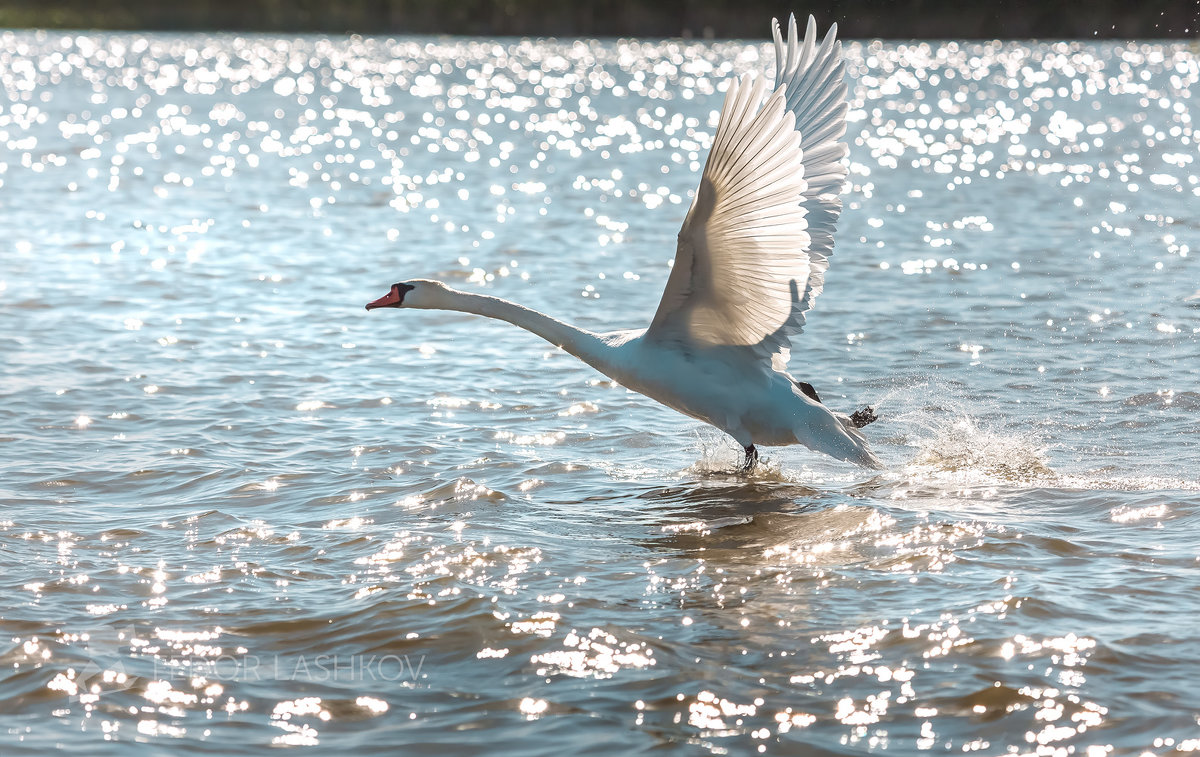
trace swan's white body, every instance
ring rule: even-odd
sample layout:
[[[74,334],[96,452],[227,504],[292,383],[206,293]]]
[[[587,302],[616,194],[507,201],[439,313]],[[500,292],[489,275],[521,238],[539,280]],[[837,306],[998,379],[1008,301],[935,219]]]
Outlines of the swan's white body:
[[[505,300],[453,290],[436,281],[413,280],[394,285],[391,292],[368,306],[459,310],[508,321],[550,341],[627,387],[727,432],[752,454],[754,445],[801,445],[868,467],[883,467],[854,422],[805,394],[785,369],[791,338],[798,334],[815,297],[822,291],[841,203],[837,196],[844,181],[845,83],[835,24],[818,47],[814,20],[810,17],[802,44],[792,18],[785,46],[776,22],[777,88],[763,105],[763,82],[747,76],[731,82],[700,186],[680,232],[676,259],[657,313],[648,329],[595,334]]]

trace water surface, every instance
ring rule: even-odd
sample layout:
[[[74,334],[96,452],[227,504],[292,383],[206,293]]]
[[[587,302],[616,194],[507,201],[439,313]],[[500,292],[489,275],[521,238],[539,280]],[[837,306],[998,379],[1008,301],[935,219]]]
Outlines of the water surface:
[[[1200,238],[1196,50],[1158,43],[851,43],[850,183],[829,278],[790,367],[841,411],[873,403],[883,419],[867,430],[889,469],[876,475],[797,448],[768,449],[765,469],[748,480],[726,474],[739,455],[733,442],[610,381],[519,329],[455,313],[363,311],[395,281],[420,276],[510,298],[595,330],[644,326],[654,311],[729,75],[774,67],[766,44],[241,37],[7,32],[0,36],[0,215],[0,753],[41,754],[64,745],[94,755],[205,753],[257,754],[270,745],[365,754],[469,754],[801,753],[1172,754],[1200,750],[1197,529],[1200,525]]]

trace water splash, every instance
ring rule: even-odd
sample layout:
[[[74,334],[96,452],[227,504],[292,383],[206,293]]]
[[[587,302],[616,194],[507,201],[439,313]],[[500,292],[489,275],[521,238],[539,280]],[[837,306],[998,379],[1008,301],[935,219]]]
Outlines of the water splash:
[[[941,382],[925,382],[889,392],[878,402],[880,406],[916,405],[916,394],[939,397],[939,404],[892,414],[892,420],[903,428],[899,434],[883,441],[887,446],[900,445],[914,450],[905,462],[892,466],[908,483],[956,489],[1014,485],[1095,490],[1146,491],[1159,490],[1191,491],[1200,489],[1200,481],[1176,476],[1144,475],[1122,475],[1112,466],[1072,471],[1051,467],[1050,452],[1058,443],[1047,435],[1048,426],[1040,424],[1034,429],[1027,418],[1018,424],[984,402],[963,400],[960,391]]]
[[[912,456],[893,468],[909,481],[955,485],[1040,484],[1053,481],[1057,475],[1049,465],[1047,440],[1037,431],[1026,426],[1017,427],[1002,417],[991,418],[995,415],[986,404],[972,403],[960,398],[961,390],[940,382],[925,381],[918,384],[896,388],[884,395],[877,403],[882,415],[901,429],[897,435],[880,440],[884,445],[906,447],[914,451]],[[937,404],[928,404],[928,397],[937,397]]]
[[[979,419],[965,413],[956,417],[926,426],[917,442],[919,454],[903,468],[909,476],[968,476],[1008,483],[1032,483],[1051,480],[1057,475],[1048,465],[1044,441],[1034,432],[1003,427],[994,428],[983,425]]]
[[[742,479],[765,482],[786,482],[791,480],[785,473],[777,455],[770,455],[771,448],[759,448],[759,460],[753,472],[747,476],[738,470],[744,462],[744,454],[740,446],[724,433],[710,427],[702,427],[695,430],[695,447],[699,457],[693,464],[686,469],[685,473],[705,477],[738,477]]]

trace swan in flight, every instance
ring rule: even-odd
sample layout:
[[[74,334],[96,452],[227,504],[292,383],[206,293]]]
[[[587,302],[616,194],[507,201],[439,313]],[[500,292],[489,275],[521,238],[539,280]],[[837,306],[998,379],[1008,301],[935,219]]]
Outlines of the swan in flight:
[[[808,310],[822,290],[841,204],[838,195],[845,179],[846,83],[835,23],[819,44],[812,16],[801,42],[793,15],[785,44],[777,20],[772,22],[776,59],[775,88],[765,99],[764,79],[747,75],[731,80],[699,186],[678,236],[677,252],[660,304],[648,328],[595,334],[501,298],[455,290],[435,280],[414,279],[394,284],[388,293],[365,307],[455,310],[507,321],[549,341],[623,385],[680,412],[721,429],[743,446],[746,456],[741,471],[750,472],[758,461],[757,445],[799,445],[870,468],[883,468],[860,429],[876,418],[869,406],[849,416],[827,408],[811,385],[793,378],[786,369],[792,339],[800,333]]]

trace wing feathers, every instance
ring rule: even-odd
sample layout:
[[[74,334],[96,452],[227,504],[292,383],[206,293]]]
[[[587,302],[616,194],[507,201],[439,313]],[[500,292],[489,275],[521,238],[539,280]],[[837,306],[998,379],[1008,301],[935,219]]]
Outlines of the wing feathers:
[[[805,313],[822,289],[841,203],[837,196],[845,179],[845,145],[838,141],[845,131],[846,86],[835,24],[818,45],[815,21],[810,15],[803,40],[798,36],[795,17],[790,17],[786,43],[776,20],[772,26],[776,60],[776,88],[764,103],[765,81],[745,76],[730,82],[697,193],[680,232],[676,259],[664,295],[647,335],[702,346],[742,346],[764,359],[787,354],[791,338],[802,329]]]

